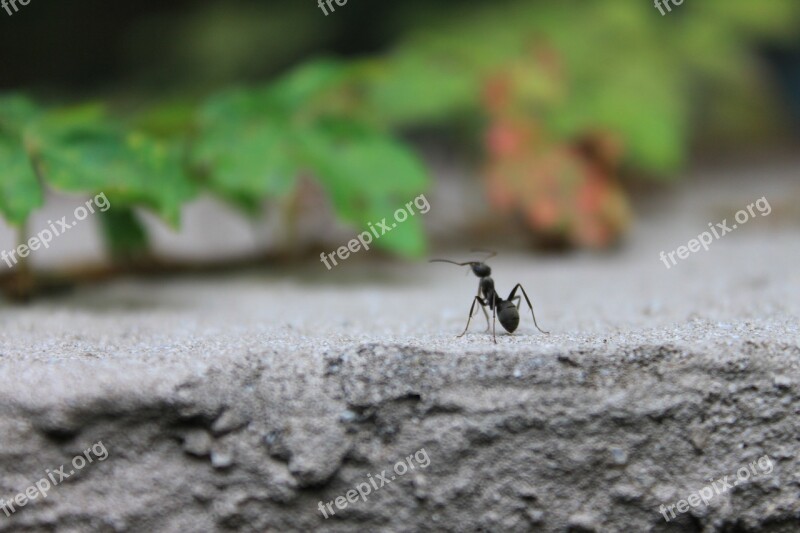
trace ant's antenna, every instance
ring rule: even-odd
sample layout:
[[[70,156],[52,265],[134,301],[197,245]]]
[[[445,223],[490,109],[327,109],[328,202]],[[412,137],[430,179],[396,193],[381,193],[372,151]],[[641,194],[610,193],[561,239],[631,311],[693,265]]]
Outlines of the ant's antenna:
[[[476,261],[472,261],[461,263],[460,263],[445,259],[433,259],[428,261],[431,263],[437,262],[441,262],[448,263],[460,266],[471,266],[475,264],[476,264],[480,263]]]
[[[480,263],[476,261],[472,261],[463,263],[458,263],[450,260],[444,259],[433,259],[428,261],[431,263],[438,262],[448,263],[460,266],[471,266],[471,267]],[[470,270],[465,271],[465,275],[469,275]]]
[[[491,258],[495,257],[498,253],[495,251],[485,249],[475,248],[470,251],[474,252],[478,252],[490,254],[482,260],[484,261],[484,262]]]
[[[484,262],[496,256],[497,252],[489,250],[476,248],[478,249],[472,249],[471,252],[476,252],[489,254],[480,261],[469,261],[461,263],[446,259],[434,259],[428,261],[432,263],[437,262],[443,262],[453,264],[459,266],[473,266]]]

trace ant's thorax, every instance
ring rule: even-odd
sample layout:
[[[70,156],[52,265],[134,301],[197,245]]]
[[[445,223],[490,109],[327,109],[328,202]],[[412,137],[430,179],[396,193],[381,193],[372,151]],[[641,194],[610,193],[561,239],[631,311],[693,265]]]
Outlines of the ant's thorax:
[[[486,299],[492,304],[495,300],[500,300],[495,290],[493,278],[487,276],[480,279],[480,285],[481,291]]]

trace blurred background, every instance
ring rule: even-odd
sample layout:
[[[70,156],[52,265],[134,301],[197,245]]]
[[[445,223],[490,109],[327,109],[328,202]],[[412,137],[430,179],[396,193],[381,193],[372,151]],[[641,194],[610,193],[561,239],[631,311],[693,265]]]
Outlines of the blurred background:
[[[0,262],[0,272],[7,295],[30,294],[58,277],[60,282],[133,271],[186,270],[279,262],[318,264],[320,251],[330,251],[424,192],[432,204],[431,212],[411,218],[375,243],[381,255],[422,259],[432,248],[486,246],[528,251],[619,250],[642,217],[661,206],[697,167],[785,163],[794,167],[800,120],[800,6],[795,0],[690,0],[662,15],[651,2],[628,0],[600,2],[498,2],[456,1],[350,2],[323,8],[311,1],[227,1],[49,2],[37,0],[11,14],[0,12],[0,249],[10,250],[96,194],[105,193],[112,205],[11,269]],[[736,186],[722,176],[711,191]]]
[[[0,523],[4,531],[797,531],[800,476],[798,445],[800,322],[800,3],[796,0],[686,0],[661,12],[652,0],[397,1],[239,0],[31,0],[26,6],[0,3],[0,70],[0,406],[0,504],[102,439],[110,457]],[[426,263],[432,257],[467,262],[474,247],[499,251],[489,262],[501,297],[523,286],[519,327],[511,335],[478,311],[469,322],[478,282],[466,267]],[[424,446],[432,463],[327,522],[317,508]],[[657,510],[766,455],[775,459],[775,474],[749,482],[668,524]],[[430,205],[330,270],[319,260],[424,194]],[[686,248],[696,236],[760,201],[748,223],[670,267],[659,255]],[[86,202],[102,194],[109,203],[12,266],[3,257],[59,220],[71,224]]]

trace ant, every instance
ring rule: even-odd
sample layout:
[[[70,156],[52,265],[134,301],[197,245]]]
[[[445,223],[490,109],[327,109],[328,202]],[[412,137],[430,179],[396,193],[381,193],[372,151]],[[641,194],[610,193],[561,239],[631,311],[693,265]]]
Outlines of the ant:
[[[477,295],[474,297],[465,329],[457,338],[463,337],[468,329],[475,310],[475,303],[479,303],[487,321],[487,332],[489,328],[489,320],[486,305],[492,310],[492,330],[494,343],[496,344],[496,320],[498,316],[502,327],[511,334],[516,330],[520,322],[519,309],[521,297],[516,295],[517,289],[521,291],[531,311],[535,327],[542,333],[549,334],[538,327],[530,299],[521,284],[517,283],[505,301],[495,292],[494,282],[491,276],[491,268],[484,262],[498,254],[494,252],[486,251],[490,254],[482,261],[471,261],[460,263],[445,259],[433,259],[428,262],[442,262],[454,264],[460,266],[470,266],[474,274],[480,278]]]

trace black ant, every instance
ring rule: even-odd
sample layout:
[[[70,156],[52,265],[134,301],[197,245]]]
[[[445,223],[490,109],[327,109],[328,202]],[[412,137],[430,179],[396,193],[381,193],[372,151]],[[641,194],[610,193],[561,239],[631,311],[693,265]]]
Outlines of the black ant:
[[[496,320],[498,316],[501,324],[506,331],[513,333],[517,328],[520,322],[519,309],[521,297],[516,295],[517,289],[521,290],[524,297],[531,311],[535,327],[542,333],[549,334],[538,327],[531,302],[521,284],[517,284],[505,300],[500,297],[495,290],[494,282],[491,276],[491,268],[484,262],[495,256],[497,252],[488,252],[491,254],[482,261],[472,261],[459,263],[445,259],[434,259],[429,262],[444,262],[462,266],[470,266],[474,274],[480,278],[478,289],[478,294],[474,297],[465,329],[457,338],[463,337],[468,330],[475,308],[476,302],[480,304],[487,321],[487,332],[489,328],[489,320],[486,305],[492,310],[492,330],[494,343],[496,344]]]

